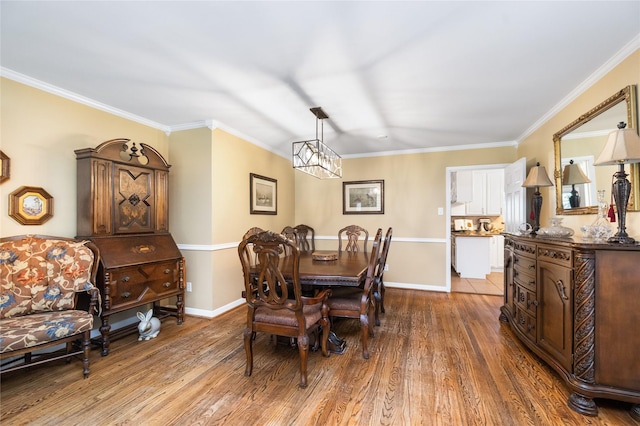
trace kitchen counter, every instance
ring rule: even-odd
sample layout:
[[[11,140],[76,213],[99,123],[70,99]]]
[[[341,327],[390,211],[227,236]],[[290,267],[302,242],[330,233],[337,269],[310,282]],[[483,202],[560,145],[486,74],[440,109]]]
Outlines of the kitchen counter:
[[[497,232],[493,231],[489,232],[467,231],[452,231],[451,234],[452,237],[491,237],[501,235],[501,232]]]

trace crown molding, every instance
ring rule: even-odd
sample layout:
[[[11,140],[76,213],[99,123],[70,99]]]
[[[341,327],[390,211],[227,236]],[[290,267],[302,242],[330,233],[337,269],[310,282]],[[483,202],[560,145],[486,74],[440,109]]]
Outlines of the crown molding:
[[[0,67],[0,76],[5,77],[12,80],[73,101],[111,114],[141,124],[163,131],[168,134],[170,127],[144,118],[94,100],[52,85],[39,80],[14,71],[4,67]]]

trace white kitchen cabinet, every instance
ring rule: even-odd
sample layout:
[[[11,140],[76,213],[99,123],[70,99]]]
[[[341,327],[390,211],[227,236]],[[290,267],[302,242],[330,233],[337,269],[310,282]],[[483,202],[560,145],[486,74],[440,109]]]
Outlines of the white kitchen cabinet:
[[[490,260],[491,270],[500,270],[504,269],[504,236],[500,235],[495,236],[491,237],[490,246]]]
[[[463,278],[470,278],[485,279],[487,274],[491,273],[490,258],[490,242],[492,238],[489,236],[482,236],[464,237],[456,236],[453,245],[455,252],[455,256],[453,264],[457,273]]]
[[[452,172],[451,177],[451,203],[464,203],[472,200],[472,170],[462,170],[460,171]]]
[[[487,170],[476,170],[472,171],[472,194],[473,198],[470,202],[466,203],[466,215],[477,215],[494,216],[501,215],[504,195],[504,171],[501,169],[491,169]]]

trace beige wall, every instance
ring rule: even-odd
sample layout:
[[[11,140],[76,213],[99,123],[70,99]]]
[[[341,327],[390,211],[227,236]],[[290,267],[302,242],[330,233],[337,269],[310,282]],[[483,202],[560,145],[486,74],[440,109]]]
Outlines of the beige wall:
[[[76,162],[74,150],[84,148],[94,147],[107,140],[118,138],[127,138],[149,144],[167,158],[168,150],[168,137],[164,132],[19,83],[5,78],[0,78],[0,148],[11,160],[11,178],[0,185],[0,235],[4,236],[24,234],[46,234],[74,238],[76,230]],[[8,195],[23,185],[41,187],[53,197],[54,203],[53,217],[42,225],[21,225],[8,215]]]
[[[419,287],[444,290],[446,285],[447,264],[446,259],[447,248],[445,236],[449,223],[444,215],[438,215],[438,207],[446,208],[446,167],[511,163],[517,159],[515,146],[486,149],[435,152],[349,159],[343,159],[343,180],[321,180],[296,172],[295,199],[295,210],[296,223],[304,223],[313,227],[319,237],[336,237],[332,240],[320,240],[316,245],[321,249],[337,249],[337,230],[352,223],[367,228],[372,239],[379,226],[385,232],[388,227],[393,227],[393,240],[388,259],[389,271],[385,273],[385,282],[406,287]],[[385,214],[342,215],[342,181],[385,180]]]
[[[531,167],[538,161],[544,166],[552,179],[554,169],[553,134],[557,132],[586,112],[628,85],[640,85],[640,50],[637,50],[606,75],[594,84],[576,99],[522,141],[518,148],[518,157],[527,157],[527,166]],[[541,226],[546,226],[549,217],[555,216],[556,206],[555,186],[548,188],[539,188],[544,200],[541,215]],[[591,224],[595,219],[595,215],[565,215],[563,225],[570,227],[579,235],[580,226]],[[640,212],[630,212],[627,216],[627,232],[636,239],[640,239]],[[528,200],[532,194],[528,191]],[[629,171],[629,165],[625,169]]]
[[[626,85],[640,83],[640,52],[636,52],[523,141],[518,148],[510,147],[344,159],[343,180],[319,180],[292,169],[289,161],[219,129],[202,128],[175,132],[168,136],[162,131],[2,78],[0,96],[0,147],[12,160],[12,178],[0,186],[0,234],[4,236],[28,233],[40,233],[63,236],[75,236],[76,197],[75,149],[96,146],[106,140],[122,137],[149,144],[159,151],[172,166],[170,176],[170,228],[187,261],[187,280],[193,283],[193,292],[186,295],[186,306],[191,313],[207,315],[221,311],[239,301],[242,282],[236,247],[243,234],[251,225],[278,231],[287,225],[305,223],[316,228],[319,248],[336,248],[337,231],[343,226],[356,223],[366,227],[373,234],[377,228],[394,227],[394,243],[389,255],[390,270],[384,277],[392,284],[444,290],[448,268],[446,261],[446,216],[438,214],[438,207],[446,208],[446,167],[509,163],[525,155],[529,167],[539,161],[553,173],[553,134],[583,113]],[[22,185],[44,187],[55,199],[54,217],[42,226],[22,226],[8,216],[7,195]],[[385,215],[342,215],[342,181],[385,179]],[[278,215],[249,215],[249,172],[278,179]],[[543,225],[555,211],[555,188],[543,188]],[[566,216],[565,224],[575,229],[596,219],[591,216]],[[640,213],[630,213],[627,227],[632,236],[640,237]]]
[[[243,287],[242,274],[237,252],[237,246],[241,237],[251,227],[255,226],[280,232],[285,226],[294,224],[294,185],[293,172],[290,161],[218,129],[202,128],[171,133],[170,153],[175,160],[171,183],[171,231],[187,261],[187,281],[191,282],[193,291],[186,294],[187,313],[210,316],[239,302]],[[250,172],[277,180],[277,215],[251,215],[249,202]]]

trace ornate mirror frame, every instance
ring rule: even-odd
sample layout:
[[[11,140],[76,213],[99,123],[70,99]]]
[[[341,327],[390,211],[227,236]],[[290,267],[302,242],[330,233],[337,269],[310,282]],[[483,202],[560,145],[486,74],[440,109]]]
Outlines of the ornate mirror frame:
[[[553,135],[555,164],[554,176],[555,180],[556,196],[556,215],[563,215],[592,214],[597,214],[597,206],[577,207],[566,209],[563,206],[561,143],[562,138],[587,122],[616,105],[622,102],[626,102],[627,122],[627,127],[637,129],[636,85],[629,85],[593,108],[565,127]],[[631,164],[628,179],[633,183],[632,188],[632,193],[629,202],[628,211],[636,211],[640,206],[640,186],[636,183],[640,182],[640,167],[636,164]],[[614,128],[617,123],[612,123],[612,129]]]

